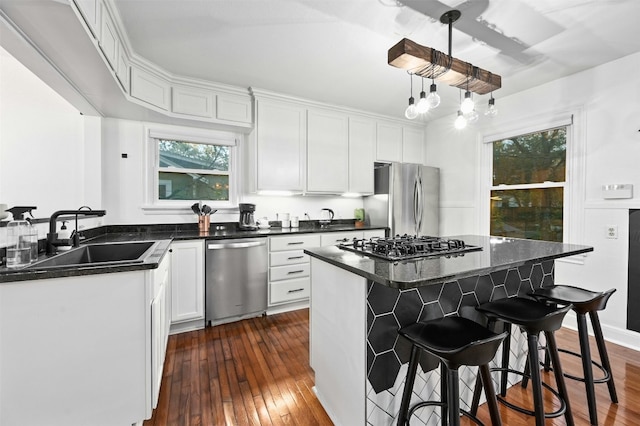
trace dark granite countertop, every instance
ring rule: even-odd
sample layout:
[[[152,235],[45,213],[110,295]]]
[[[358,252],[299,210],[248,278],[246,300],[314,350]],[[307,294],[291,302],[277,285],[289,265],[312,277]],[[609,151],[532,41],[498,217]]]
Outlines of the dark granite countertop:
[[[141,270],[156,269],[166,253],[171,243],[171,239],[158,239],[150,250],[152,250],[142,261],[132,262],[120,262],[116,264],[97,264],[82,266],[75,266],[63,267],[59,266],[48,268],[41,268],[36,264],[14,269],[0,268],[0,283],[26,281],[33,280],[99,274],[121,272],[127,272]],[[46,259],[46,255],[42,255],[38,260],[39,261]]]
[[[300,228],[280,228],[278,221],[271,228],[248,231],[239,230],[236,223],[212,223],[209,232],[205,233],[198,232],[197,224],[128,225],[111,225],[83,231],[84,236],[83,245],[122,242],[145,241],[161,241],[154,253],[147,257],[144,262],[128,263],[122,263],[115,265],[101,265],[58,267],[47,269],[36,269],[26,266],[21,268],[11,269],[0,267],[0,283],[50,278],[55,278],[151,269],[155,269],[168,249],[172,241],[179,240],[210,239],[230,239],[263,237],[298,234],[359,231],[387,229],[383,227],[373,227],[367,226],[360,228],[355,228],[353,220],[339,220],[326,227],[321,227],[317,221],[300,221]],[[48,257],[42,252],[38,259],[40,261]],[[44,247],[44,239],[40,243],[42,250]]]
[[[479,275],[484,275],[492,272],[520,266],[530,262],[550,260],[593,251],[593,247],[579,245],[510,238],[473,235],[450,236],[450,238],[463,239],[466,244],[483,247],[481,251],[468,252],[461,256],[448,258],[442,257],[393,262],[366,256],[332,246],[306,249],[305,253],[338,267],[392,288],[407,289]]]

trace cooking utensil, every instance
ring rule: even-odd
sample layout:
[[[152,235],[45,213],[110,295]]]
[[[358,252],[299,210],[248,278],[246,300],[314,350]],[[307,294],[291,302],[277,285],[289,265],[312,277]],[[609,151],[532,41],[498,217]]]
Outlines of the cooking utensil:
[[[205,204],[205,205],[202,206],[202,213],[205,215],[209,215],[212,211],[211,207]]]
[[[201,215],[201,211],[198,203],[194,203],[191,207],[192,210],[195,214],[200,215]]]

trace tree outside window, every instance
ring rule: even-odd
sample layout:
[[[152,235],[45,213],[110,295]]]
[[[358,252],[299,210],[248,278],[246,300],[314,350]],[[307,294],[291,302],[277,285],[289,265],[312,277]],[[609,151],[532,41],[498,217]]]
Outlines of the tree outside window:
[[[230,179],[231,150],[229,146],[160,139],[158,139],[158,200],[192,200],[229,201]]]
[[[491,190],[491,208],[490,231],[492,235],[561,242],[563,238],[563,214],[566,173],[566,143],[567,127],[560,127],[501,140],[493,141],[493,180]]]

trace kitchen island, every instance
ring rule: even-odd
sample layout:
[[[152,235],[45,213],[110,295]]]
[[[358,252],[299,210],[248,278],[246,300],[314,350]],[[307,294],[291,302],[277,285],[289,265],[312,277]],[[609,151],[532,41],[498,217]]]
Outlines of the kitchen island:
[[[398,336],[398,329],[413,322],[451,315],[458,315],[481,321],[474,307],[487,301],[527,294],[540,286],[554,285],[554,259],[592,252],[592,247],[568,244],[485,236],[465,235],[453,237],[482,249],[456,256],[393,261],[384,260],[343,250],[335,246],[304,250],[311,258],[310,363],[315,372],[315,391],[326,410],[336,425],[391,425],[396,423],[410,349],[408,342]],[[414,388],[415,398],[436,400],[439,396],[439,375],[436,360],[423,356]],[[460,369],[462,408],[468,407],[475,378],[475,369],[464,367]],[[511,356],[512,367],[522,369],[526,355],[526,342],[517,329],[513,331],[511,349],[520,356]],[[439,424],[439,410],[424,410],[419,416],[425,424]]]

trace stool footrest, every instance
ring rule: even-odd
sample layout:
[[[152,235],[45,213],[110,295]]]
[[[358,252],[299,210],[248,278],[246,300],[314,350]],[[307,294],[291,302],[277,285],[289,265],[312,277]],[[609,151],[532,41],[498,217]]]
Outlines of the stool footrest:
[[[545,382],[541,382],[541,385],[552,393],[556,397],[560,404],[560,408],[553,412],[544,412],[545,418],[554,418],[563,415],[566,411],[566,403],[557,391]],[[497,400],[504,405],[519,412],[532,416],[535,416],[535,412],[516,405],[508,401],[498,394],[497,396]],[[507,372],[531,379],[531,376],[523,372],[509,368],[491,368],[490,372]]]
[[[439,406],[443,408],[443,411],[447,408],[447,404],[439,401],[422,401],[417,403],[409,409],[407,417],[407,425],[411,417],[412,417],[416,410],[428,406]],[[485,425],[478,418],[467,411],[460,408],[460,413],[471,420],[475,423],[481,426]],[[441,412],[441,416],[445,416],[444,412]]]
[[[611,373],[604,368],[601,364],[591,359],[591,364],[597,367],[603,374],[603,378],[594,378],[593,383],[597,384],[606,383],[611,380]],[[582,359],[582,354],[572,351],[566,349],[558,348],[558,352],[565,353]],[[585,377],[575,376],[565,372],[563,372],[564,377],[566,377],[576,381],[585,382]],[[545,365],[541,360],[540,365],[545,367],[545,370],[553,371],[553,367]],[[544,346],[543,349],[547,349]]]

